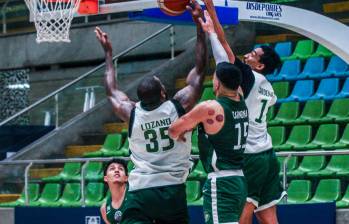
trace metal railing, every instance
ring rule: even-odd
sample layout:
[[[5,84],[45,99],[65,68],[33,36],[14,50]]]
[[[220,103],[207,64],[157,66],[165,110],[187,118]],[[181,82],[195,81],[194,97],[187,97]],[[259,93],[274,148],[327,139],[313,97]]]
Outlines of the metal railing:
[[[7,33],[7,29],[6,14],[6,10],[7,6],[11,0],[7,0],[4,4],[1,9],[2,21],[2,30],[3,34],[6,34]]]
[[[53,99],[55,106],[54,108],[56,117],[55,122],[56,129],[59,125],[59,105],[58,107],[59,96],[63,91],[72,86],[76,84],[80,81],[85,79],[93,75],[106,65],[103,63],[98,66],[82,75],[74,80],[54,91],[32,104],[26,108],[11,116],[0,122],[0,127],[27,113],[33,109],[38,107],[39,105],[43,105],[43,103],[47,102],[51,99]],[[171,59],[173,59],[175,50],[174,47],[174,31],[172,25],[166,25],[166,26],[157,31],[136,44],[117,54],[113,59],[115,66],[117,66],[117,62],[120,57],[124,56],[133,50],[143,45],[154,38],[166,31],[170,29],[170,45]]]
[[[84,163],[81,169],[81,182],[80,180],[81,188],[81,205],[85,207],[85,198],[86,194],[85,183],[86,169],[87,165],[91,162],[103,162],[108,161],[112,158],[77,158],[73,159],[59,159],[37,160],[28,160],[6,161],[0,161],[0,165],[27,165],[25,169],[24,177],[25,185],[25,201],[27,206],[29,203],[29,196],[28,192],[29,180],[29,172],[31,167],[36,164],[47,164],[64,163],[68,163],[75,162]],[[289,159],[293,156],[321,156],[344,155],[349,155],[349,150],[337,150],[333,151],[316,151],[294,152],[277,152],[276,155],[282,157],[287,157],[283,162],[283,170],[282,168],[283,177],[282,179],[284,191],[287,191],[287,164]],[[199,156],[193,154],[192,158],[196,160],[199,159]],[[125,160],[130,160],[130,157],[117,157]],[[287,202],[287,196],[284,201]]]

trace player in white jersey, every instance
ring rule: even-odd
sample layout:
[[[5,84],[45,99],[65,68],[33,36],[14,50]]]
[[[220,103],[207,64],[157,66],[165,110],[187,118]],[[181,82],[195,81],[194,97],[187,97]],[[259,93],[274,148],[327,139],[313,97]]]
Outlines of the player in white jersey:
[[[277,224],[276,205],[282,198],[285,194],[281,186],[281,182],[279,176],[279,164],[272,148],[272,143],[271,138],[267,131],[266,115],[269,107],[275,104],[277,99],[275,95],[272,87],[264,75],[271,73],[280,65],[280,58],[271,47],[264,46],[256,49],[244,56],[244,63],[236,58],[225,38],[223,29],[218,20],[212,0],[204,0],[208,12],[207,16],[211,17],[221,46],[222,54],[216,54],[222,58],[215,58],[217,63],[223,61],[229,61],[239,67],[242,72],[242,81],[241,86],[249,113],[249,125],[247,142],[245,152],[244,174],[247,180],[248,190],[248,195],[244,210],[240,219],[240,224],[252,224],[253,212],[255,212],[259,222],[262,223]],[[214,38],[210,38],[212,46]]]
[[[194,21],[197,25],[196,60],[196,64],[187,77],[187,86],[175,94],[172,100],[167,100],[166,90],[159,79],[154,76],[144,78],[138,86],[137,93],[140,102],[135,103],[128,98],[125,93],[119,90],[115,77],[115,71],[112,60],[112,46],[106,34],[96,27],[96,34],[106,54],[106,66],[105,81],[108,97],[115,113],[118,117],[129,124],[129,146],[131,153],[131,159],[136,167],[129,175],[129,190],[121,223],[142,223],[183,224],[188,223],[188,219],[185,186],[185,182],[191,167],[190,157],[191,147],[191,132],[186,133],[187,142],[173,141],[168,134],[168,128],[172,122],[186,112],[193,108],[200,98],[202,93],[205,69],[207,58],[205,34],[201,28],[198,18],[202,16],[202,11],[199,4],[194,2],[188,9],[191,13]]]

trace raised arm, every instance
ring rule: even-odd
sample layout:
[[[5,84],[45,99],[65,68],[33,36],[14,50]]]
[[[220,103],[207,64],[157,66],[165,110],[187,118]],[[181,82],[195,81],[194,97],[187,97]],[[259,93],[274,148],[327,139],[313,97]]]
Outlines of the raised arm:
[[[225,36],[223,28],[219,21],[214,5],[212,0],[203,0],[206,6],[206,8],[212,20],[214,27],[215,30],[217,34],[218,38],[226,52],[228,56],[230,62],[233,63],[235,62],[235,56],[226,39]]]
[[[195,66],[189,73],[186,80],[187,86],[175,94],[174,99],[178,100],[185,110],[186,111],[190,111],[198,101],[201,97],[203,84],[204,80],[204,75],[205,69],[207,62],[207,52],[206,39],[205,34],[201,27],[200,23],[198,19],[203,16],[202,10],[200,5],[196,1],[192,1],[191,6],[187,6],[187,9],[191,12],[193,20],[196,24],[197,28],[197,37],[195,55]]]
[[[169,134],[171,138],[175,139],[184,140],[183,135],[187,132],[191,130],[199,124],[199,123],[203,123],[206,133],[210,134],[214,134],[218,132],[223,126],[224,122],[224,110],[222,106],[214,100],[209,100],[211,101],[206,101],[201,103],[196,106],[188,113],[179,118],[173,123],[171,125],[169,129]]]
[[[116,79],[117,75],[112,60],[112,48],[111,43],[108,38],[108,35],[104,32],[98,27],[96,27],[95,32],[96,36],[104,50],[105,54],[106,65],[105,78],[104,80],[106,89],[106,93],[108,98],[112,105],[114,113],[122,120],[126,122],[129,122],[131,111],[134,107],[135,103],[128,98],[126,94],[118,89],[118,85]]]

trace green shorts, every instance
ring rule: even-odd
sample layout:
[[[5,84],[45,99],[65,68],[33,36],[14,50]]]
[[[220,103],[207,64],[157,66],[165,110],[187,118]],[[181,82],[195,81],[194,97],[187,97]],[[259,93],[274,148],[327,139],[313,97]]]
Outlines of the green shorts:
[[[282,181],[279,175],[280,166],[273,149],[272,149],[256,154],[245,154],[245,160],[244,167],[243,171],[247,181],[248,191],[247,202],[253,203],[256,207],[255,213],[256,212],[266,209],[275,205],[287,194],[283,190],[282,185]]]
[[[214,177],[207,179],[203,188],[203,197],[204,201],[203,205],[205,221],[206,224],[231,223],[238,223],[240,218],[241,213],[245,204],[247,194],[245,178],[242,176],[227,176],[225,177]]]
[[[125,200],[125,209],[123,214],[121,224],[149,224],[153,223],[170,224],[176,224],[181,223],[185,224],[189,223],[189,219],[186,198],[186,192],[184,183],[179,185],[175,185],[160,187],[137,190],[137,191],[128,192],[127,197]]]

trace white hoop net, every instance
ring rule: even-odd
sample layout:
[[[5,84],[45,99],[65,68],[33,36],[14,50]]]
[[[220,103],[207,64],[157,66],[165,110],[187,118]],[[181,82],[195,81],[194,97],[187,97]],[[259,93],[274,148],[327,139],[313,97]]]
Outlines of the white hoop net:
[[[80,0],[25,0],[26,3],[34,20],[35,25],[37,32],[37,37],[36,39],[37,43],[46,42],[70,42],[69,36],[69,32],[72,20],[75,13],[80,3]]]

